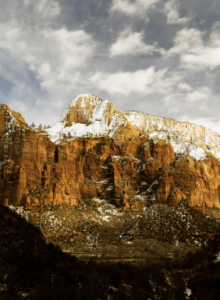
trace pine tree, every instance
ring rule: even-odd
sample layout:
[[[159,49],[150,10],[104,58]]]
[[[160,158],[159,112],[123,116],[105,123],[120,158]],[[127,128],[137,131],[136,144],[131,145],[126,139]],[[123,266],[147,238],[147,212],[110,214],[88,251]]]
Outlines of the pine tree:
[[[33,123],[32,121],[31,127],[35,127],[34,121]]]
[[[42,130],[42,124],[39,124],[39,129]]]

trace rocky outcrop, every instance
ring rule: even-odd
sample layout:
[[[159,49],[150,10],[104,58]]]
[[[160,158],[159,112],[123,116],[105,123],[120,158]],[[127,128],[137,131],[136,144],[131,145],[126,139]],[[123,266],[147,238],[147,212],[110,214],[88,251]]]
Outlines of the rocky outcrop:
[[[190,205],[203,207],[220,207],[220,163],[218,157],[218,152],[220,147],[218,135],[203,127],[164,118],[151,116],[136,112],[117,112],[109,101],[104,101],[92,95],[81,96],[72,101],[69,110],[65,110],[59,122],[47,130],[28,127],[21,115],[10,110],[8,106],[4,104],[0,105],[0,201],[19,206],[22,205],[31,206],[52,204],[57,205],[64,203],[76,206],[95,198],[104,199],[118,207],[122,206],[126,209],[132,209],[136,207],[147,207],[153,202],[176,205],[183,199],[188,199]]]

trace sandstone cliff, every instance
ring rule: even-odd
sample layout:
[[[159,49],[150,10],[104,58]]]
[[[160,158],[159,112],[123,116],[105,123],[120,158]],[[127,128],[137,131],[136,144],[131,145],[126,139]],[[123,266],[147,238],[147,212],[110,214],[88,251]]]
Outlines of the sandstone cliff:
[[[218,134],[204,127],[188,123],[183,123],[170,119],[148,115],[134,111],[125,112],[117,111],[109,101],[100,99],[89,94],[79,96],[71,102],[70,107],[64,111],[59,121],[51,128],[43,131],[36,128],[28,127],[21,115],[10,110],[6,104],[0,104],[0,201],[6,201],[10,204],[31,206],[51,204],[55,205],[66,203],[76,207],[85,200],[104,199],[118,206],[122,206],[126,209],[149,206],[150,202],[165,203],[176,205],[183,199],[188,199],[191,206],[197,205],[203,208],[208,207],[220,207],[220,140]]]

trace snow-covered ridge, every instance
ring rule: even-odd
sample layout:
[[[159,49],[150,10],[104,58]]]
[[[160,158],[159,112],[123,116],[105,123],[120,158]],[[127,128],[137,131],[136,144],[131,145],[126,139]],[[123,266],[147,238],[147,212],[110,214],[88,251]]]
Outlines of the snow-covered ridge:
[[[14,128],[14,126],[18,125],[16,118],[15,118],[11,112],[7,110],[6,113],[5,118],[6,116],[6,130],[12,128]]]
[[[56,143],[59,143],[64,133],[69,140],[79,137],[98,137],[103,136],[114,137],[120,125],[126,126],[130,124],[136,127],[155,141],[159,139],[163,139],[170,143],[173,147],[175,152],[184,155],[188,155],[198,160],[206,158],[207,154],[220,158],[220,139],[217,133],[205,127],[186,122],[182,122],[167,118],[154,116],[136,111],[128,111],[124,112],[115,110],[112,104],[107,100],[103,100],[91,94],[81,94],[71,102],[69,108],[64,110],[59,121],[47,131],[52,141]]]
[[[90,94],[81,94],[75,99],[71,102],[68,109],[65,108],[58,122],[47,131],[50,136],[52,141],[56,143],[60,141],[60,135],[66,134],[68,138],[70,133],[72,138],[86,136],[91,137],[108,136],[113,137],[115,132],[120,124],[127,125],[127,122],[121,118],[121,112],[116,111],[111,103],[107,100],[103,100],[94,96]],[[67,126],[70,121],[71,126]]]

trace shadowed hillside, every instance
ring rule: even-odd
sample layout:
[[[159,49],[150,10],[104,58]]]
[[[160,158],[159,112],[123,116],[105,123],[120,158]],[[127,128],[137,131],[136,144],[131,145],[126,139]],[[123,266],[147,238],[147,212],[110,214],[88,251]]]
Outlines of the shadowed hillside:
[[[217,234],[208,242],[208,246],[193,254],[189,252],[183,261],[175,258],[171,260],[165,259],[158,264],[147,261],[141,266],[133,266],[121,263],[111,264],[97,263],[91,260],[87,263],[80,261],[75,257],[61,251],[59,247],[45,242],[39,229],[30,224],[23,218],[4,206],[0,204],[0,266],[1,270],[0,279],[0,299],[26,299],[30,300],[45,299],[117,299],[218,299],[220,290],[220,264],[213,262],[216,253],[220,251],[219,235]],[[187,295],[187,288],[191,290],[190,298]]]

